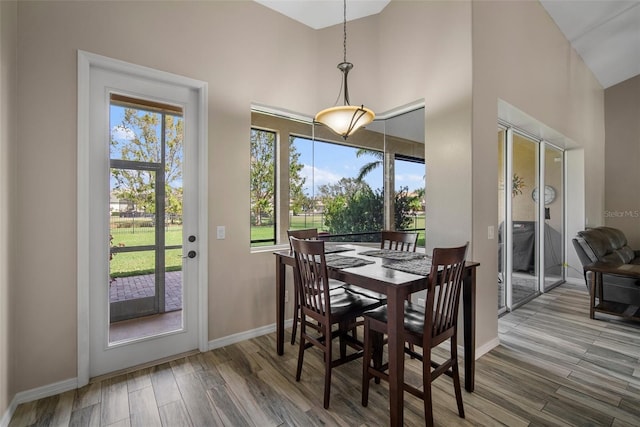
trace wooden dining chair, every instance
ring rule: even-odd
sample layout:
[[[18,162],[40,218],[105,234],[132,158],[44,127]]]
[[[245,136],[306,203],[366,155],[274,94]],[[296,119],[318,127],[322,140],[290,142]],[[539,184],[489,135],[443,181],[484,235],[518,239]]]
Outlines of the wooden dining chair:
[[[378,300],[366,297],[343,288],[330,289],[324,249],[324,241],[316,240],[303,240],[292,237],[290,240],[293,248],[295,263],[294,273],[296,277],[294,283],[298,288],[301,310],[301,326],[296,381],[300,381],[305,349],[315,346],[323,351],[325,366],[324,397],[324,408],[328,408],[330,399],[331,373],[332,368],[362,357],[362,343],[357,341],[354,337],[348,334],[353,328],[357,318],[364,312],[380,306],[382,303]],[[340,357],[334,361],[332,354],[332,339],[339,338]],[[347,345],[356,350],[347,356]],[[338,330],[332,331],[332,325],[338,325]],[[307,328],[311,323],[315,324],[313,328]],[[317,332],[314,336],[310,332]],[[320,329],[315,327],[316,322]]]
[[[405,347],[404,352],[423,362],[423,385],[422,390],[403,382],[403,390],[424,400],[425,426],[433,426],[431,383],[443,373],[451,377],[453,381],[459,416],[465,418],[461,391],[457,355],[457,329],[458,309],[463,280],[462,276],[468,244],[454,248],[437,248],[433,250],[432,263],[428,280],[426,302],[424,308],[405,302],[404,325],[404,334],[406,342],[422,347],[424,353],[420,354]],[[382,364],[383,336],[388,333],[387,316],[387,307],[383,306],[364,313],[364,347],[363,370],[362,405],[367,407],[370,378],[388,380],[388,364]],[[444,362],[437,363],[431,359],[431,350],[448,339],[450,340],[450,355]]]
[[[405,232],[399,231],[383,230],[381,233],[381,249],[386,249],[415,252],[417,245],[418,233]]]
[[[289,230],[287,232],[290,248],[293,252],[293,248],[291,244],[291,237],[304,240],[318,240],[319,234],[317,228],[313,228],[309,229]],[[294,345],[297,333],[297,326],[300,321],[300,308],[299,295],[296,286],[294,286],[294,310],[291,337],[291,345]],[[331,279],[330,278],[329,283],[330,289],[341,287],[344,283]]]
[[[383,230],[381,233],[381,249],[386,249],[411,252],[415,252],[417,247],[418,233],[405,232],[399,231]],[[411,303],[411,294],[408,294],[406,299]],[[415,347],[411,346],[409,347],[412,349]]]

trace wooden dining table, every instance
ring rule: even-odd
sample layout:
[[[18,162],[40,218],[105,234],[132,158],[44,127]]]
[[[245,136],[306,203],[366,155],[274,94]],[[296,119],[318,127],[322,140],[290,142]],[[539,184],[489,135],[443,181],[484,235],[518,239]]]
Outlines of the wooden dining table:
[[[368,264],[349,268],[329,268],[328,273],[331,278],[387,295],[389,335],[388,340],[390,426],[403,426],[403,415],[404,399],[403,392],[404,370],[404,338],[403,334],[404,304],[406,298],[409,294],[426,289],[428,276],[399,270],[383,266],[397,261],[386,258],[363,255],[360,253],[376,249],[369,246],[346,244],[340,244],[343,256],[367,259]],[[475,326],[476,268],[481,264],[468,260],[465,265],[463,289],[463,325],[465,389],[471,393],[474,389],[475,357]],[[294,266],[295,261],[291,250],[274,251],[276,262],[276,345],[278,355],[284,355],[284,320],[285,306],[286,266]]]

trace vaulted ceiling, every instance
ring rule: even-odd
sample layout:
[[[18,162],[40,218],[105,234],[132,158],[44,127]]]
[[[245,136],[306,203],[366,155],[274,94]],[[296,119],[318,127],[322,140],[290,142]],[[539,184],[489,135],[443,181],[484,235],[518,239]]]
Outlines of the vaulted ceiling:
[[[640,74],[640,0],[539,0],[543,6],[604,88],[609,87]],[[325,28],[343,22],[343,0],[254,0],[261,4],[315,29]],[[381,13],[391,0],[352,0],[347,2],[347,21]]]

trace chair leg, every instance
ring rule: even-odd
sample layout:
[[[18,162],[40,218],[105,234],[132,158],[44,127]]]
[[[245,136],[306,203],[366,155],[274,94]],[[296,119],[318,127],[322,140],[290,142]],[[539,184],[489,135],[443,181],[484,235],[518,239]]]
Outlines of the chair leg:
[[[372,356],[371,351],[372,344],[370,340],[370,334],[371,336],[368,320],[365,319],[364,324],[363,351],[363,363],[362,386],[362,406],[366,407],[368,403],[370,376],[368,369],[370,365]]]
[[[431,384],[432,380],[431,375],[431,352],[425,350],[423,354],[424,359],[423,362],[423,386],[424,396],[423,400],[424,408],[425,426],[430,427],[434,426],[433,416],[432,399],[432,389]]]
[[[304,355],[305,347],[305,338],[306,330],[304,321],[304,317],[302,317],[301,328],[300,344],[299,345],[298,361],[296,375],[296,381],[300,381],[301,374]]]
[[[340,323],[339,326],[339,340],[340,358],[343,359],[346,357],[346,349],[347,347],[346,336],[349,332],[348,328],[349,324],[347,323]]]
[[[451,370],[452,368],[452,375],[453,381],[457,404],[459,415],[461,418],[465,418],[462,396],[460,379],[457,355],[457,348],[455,344],[454,337],[450,338],[452,343],[451,356],[453,360]]]
[[[376,331],[376,332],[371,333],[371,340],[373,344],[373,364],[374,368],[378,371],[382,371],[382,362],[384,346],[384,334]],[[380,384],[381,378],[376,376],[374,380],[376,384]]]

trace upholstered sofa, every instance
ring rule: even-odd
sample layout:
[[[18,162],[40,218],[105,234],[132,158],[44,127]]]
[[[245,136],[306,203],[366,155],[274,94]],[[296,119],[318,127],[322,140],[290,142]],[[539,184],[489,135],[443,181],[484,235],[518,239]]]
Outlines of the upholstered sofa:
[[[583,266],[599,261],[609,263],[613,265],[630,264],[640,265],[640,251],[631,249],[628,245],[626,237],[620,229],[602,226],[580,231],[573,240],[573,244]],[[603,300],[638,306],[640,304],[640,279],[627,277],[621,275],[603,274],[602,280],[603,284]],[[589,287],[591,276],[585,275],[587,287]]]

